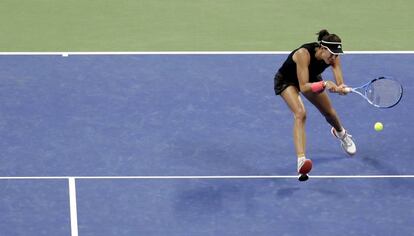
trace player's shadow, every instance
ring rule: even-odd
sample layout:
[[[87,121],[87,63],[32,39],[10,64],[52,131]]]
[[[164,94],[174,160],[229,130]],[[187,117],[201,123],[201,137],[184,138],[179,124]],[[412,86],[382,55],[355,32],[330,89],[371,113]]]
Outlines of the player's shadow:
[[[289,198],[298,196],[303,194],[303,191],[306,191],[306,194],[310,196],[314,194],[326,196],[328,195],[336,197],[340,197],[342,193],[339,192],[327,186],[315,186],[310,188],[294,187],[285,187],[278,189],[276,194],[278,198]],[[312,179],[311,179],[307,181],[311,181],[308,183],[297,183],[301,185],[307,184],[311,184]]]
[[[334,152],[331,150],[325,149],[319,148],[321,149],[310,149],[309,151],[309,155],[313,161],[313,162],[323,164],[330,163],[334,163],[344,158],[348,158],[348,156],[346,156],[346,154],[339,152]]]
[[[385,163],[382,163],[381,160],[379,160],[373,157],[369,154],[365,154],[360,157],[360,158],[363,162],[366,165],[373,169],[380,171],[382,173],[395,173],[398,171],[394,168],[393,168]]]
[[[292,197],[296,192],[300,190],[300,188],[298,187],[286,187],[278,189],[276,195],[281,198],[285,198]]]
[[[244,212],[253,214],[257,211],[256,207],[255,194],[258,188],[256,182],[247,182],[239,180],[196,180],[189,183],[179,189],[174,197],[174,212],[181,217],[194,219],[201,216],[205,217],[217,215],[220,215],[232,209],[237,209]]]

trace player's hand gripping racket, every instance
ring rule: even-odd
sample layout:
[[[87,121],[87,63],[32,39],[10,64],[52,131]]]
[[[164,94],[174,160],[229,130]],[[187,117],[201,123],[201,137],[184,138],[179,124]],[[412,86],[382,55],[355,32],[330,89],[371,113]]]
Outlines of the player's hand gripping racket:
[[[383,108],[389,108],[393,107],[399,103],[402,97],[403,93],[403,88],[401,84],[397,81],[389,77],[380,77],[373,80],[359,87],[351,88],[346,88],[347,92],[351,92],[356,93],[364,98],[371,104],[376,107]]]

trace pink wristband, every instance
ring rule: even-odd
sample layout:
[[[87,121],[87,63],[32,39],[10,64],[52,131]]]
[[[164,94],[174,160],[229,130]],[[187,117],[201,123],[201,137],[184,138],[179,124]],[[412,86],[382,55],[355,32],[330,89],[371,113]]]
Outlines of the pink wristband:
[[[325,82],[323,81],[318,81],[320,82],[315,82],[311,84],[311,88],[312,92],[316,93],[320,93],[320,92],[324,91],[325,87]]]

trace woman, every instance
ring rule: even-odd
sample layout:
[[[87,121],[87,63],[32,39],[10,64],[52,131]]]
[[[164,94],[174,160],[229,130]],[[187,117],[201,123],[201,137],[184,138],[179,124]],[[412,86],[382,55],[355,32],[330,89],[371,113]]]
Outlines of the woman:
[[[308,43],[303,45],[291,53],[276,74],[274,79],[276,83],[274,87],[276,95],[280,95],[284,100],[292,112],[294,117],[294,123],[293,134],[296,153],[298,158],[297,169],[300,181],[304,181],[308,179],[308,174],[312,168],[312,164],[311,160],[305,158],[306,136],[305,131],[306,111],[304,105],[299,94],[302,93],[321,113],[332,127],[331,131],[334,136],[340,140],[341,145],[345,152],[351,155],[356,154],[356,147],[351,136],[343,127],[336,112],[332,106],[331,102],[325,90],[343,95],[347,93],[343,80],[339,54],[343,54],[341,40],[336,34],[331,34],[326,30],[322,30],[317,33],[318,37],[318,42]],[[336,84],[335,82],[322,80],[321,74],[329,65],[332,69]]]

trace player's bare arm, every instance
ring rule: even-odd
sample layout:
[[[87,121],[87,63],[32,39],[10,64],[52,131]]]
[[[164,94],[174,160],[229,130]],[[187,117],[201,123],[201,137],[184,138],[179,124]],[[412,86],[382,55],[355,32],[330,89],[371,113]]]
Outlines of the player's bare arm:
[[[302,48],[295,52],[292,58],[295,61],[297,70],[297,74],[299,82],[300,91],[303,93],[306,93],[311,91],[311,85],[309,82],[309,69],[308,69],[310,62],[310,57],[309,53],[306,49]]]

